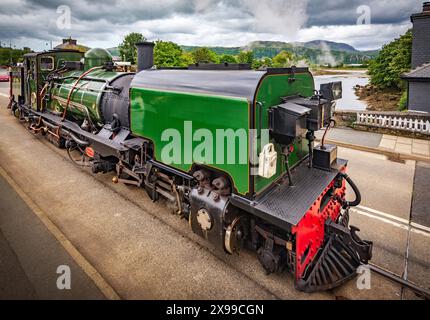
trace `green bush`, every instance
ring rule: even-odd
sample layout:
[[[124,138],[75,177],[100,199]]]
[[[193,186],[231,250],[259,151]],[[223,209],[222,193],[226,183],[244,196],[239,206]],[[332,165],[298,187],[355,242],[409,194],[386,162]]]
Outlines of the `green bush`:
[[[406,89],[403,93],[399,102],[399,111],[404,111],[408,109],[408,92]]]
[[[235,56],[227,54],[222,54],[224,55],[221,55],[219,59],[221,63],[237,63],[237,58],[236,60]]]
[[[272,59],[273,65],[275,68],[279,68],[290,67],[293,63],[294,58],[294,54],[290,52],[284,50],[282,51]]]
[[[219,63],[219,56],[213,51],[206,47],[201,48],[197,49],[191,53],[196,63]]]
[[[237,59],[239,63],[248,64],[252,65],[254,61],[254,55],[253,51],[244,51],[240,52],[237,58]]]
[[[184,53],[181,47],[175,43],[167,41],[163,41],[159,40],[156,44],[154,51],[154,64],[158,67],[186,67],[194,62],[191,55],[184,54]]]
[[[377,57],[369,63],[369,72],[371,84],[383,89],[392,88],[390,89],[405,90],[405,82],[400,78],[402,74],[408,72],[411,67],[412,43],[412,32],[410,29],[405,35],[384,46]]]

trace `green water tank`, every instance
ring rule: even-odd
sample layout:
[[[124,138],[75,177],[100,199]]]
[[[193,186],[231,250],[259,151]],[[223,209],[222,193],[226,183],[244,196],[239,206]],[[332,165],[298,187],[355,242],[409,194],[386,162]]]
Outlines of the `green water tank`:
[[[105,49],[99,48],[95,48],[86,52],[84,57],[85,59],[85,70],[88,70],[94,67],[102,66],[107,62],[112,62],[112,57],[110,53]]]

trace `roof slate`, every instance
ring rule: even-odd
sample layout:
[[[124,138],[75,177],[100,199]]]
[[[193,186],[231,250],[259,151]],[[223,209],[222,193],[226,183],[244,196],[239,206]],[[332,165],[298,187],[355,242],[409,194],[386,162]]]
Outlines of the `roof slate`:
[[[409,79],[423,79],[427,78],[430,79],[430,63],[426,64],[425,64],[403,75],[402,78]]]

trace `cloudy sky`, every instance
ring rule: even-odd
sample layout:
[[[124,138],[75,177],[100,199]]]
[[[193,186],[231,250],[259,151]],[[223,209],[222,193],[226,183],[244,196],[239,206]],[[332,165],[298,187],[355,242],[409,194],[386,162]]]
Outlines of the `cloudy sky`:
[[[307,41],[319,39],[348,43],[361,50],[367,50],[379,48],[405,32],[411,26],[409,18],[411,14],[422,11],[422,0],[133,0],[1,0],[0,15],[0,42],[5,43],[13,42],[17,47],[28,46],[36,50],[50,49],[48,44],[51,40],[56,46],[61,38],[71,36],[81,43],[91,47],[113,47],[119,44],[123,36],[130,32],[141,32],[150,40],[168,40],[187,45],[228,46],[241,46],[256,40],[291,41]],[[71,18],[68,25],[68,11]]]

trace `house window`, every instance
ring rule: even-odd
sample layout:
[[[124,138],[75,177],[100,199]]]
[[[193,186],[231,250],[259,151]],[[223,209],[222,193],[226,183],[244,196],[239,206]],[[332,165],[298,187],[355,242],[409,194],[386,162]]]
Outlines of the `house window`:
[[[54,70],[54,58],[52,57],[42,57],[40,60],[40,70],[43,71],[50,71]]]

